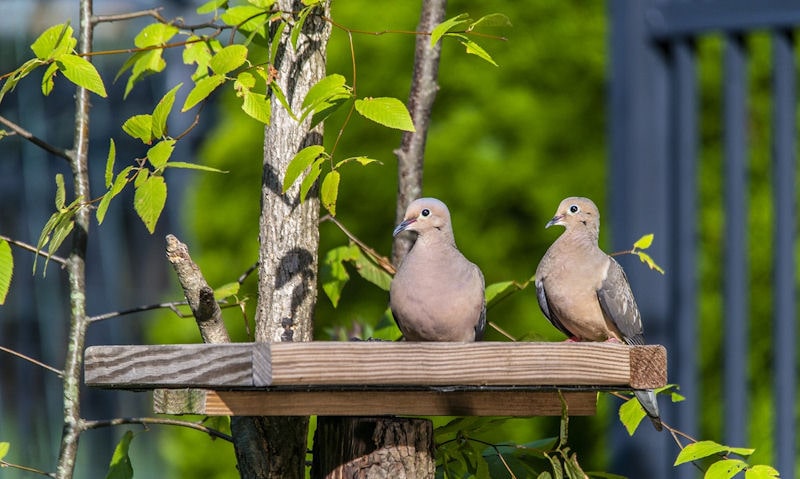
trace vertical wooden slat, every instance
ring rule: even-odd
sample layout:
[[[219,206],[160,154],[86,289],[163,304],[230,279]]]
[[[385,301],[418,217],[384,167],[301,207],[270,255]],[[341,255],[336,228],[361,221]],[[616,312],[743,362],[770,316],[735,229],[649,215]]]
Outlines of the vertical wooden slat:
[[[724,355],[725,443],[737,445],[747,443],[748,394],[747,390],[748,318],[747,205],[747,150],[746,129],[747,55],[744,38],[737,34],[727,34],[725,38],[723,90],[724,110],[724,197],[725,219],[724,242]]]
[[[675,98],[672,131],[673,136],[675,169],[673,196],[675,200],[675,209],[673,217],[673,261],[671,279],[673,286],[674,304],[675,337],[670,350],[670,364],[674,365],[675,381],[686,391],[699,391],[697,366],[698,362],[697,281],[697,216],[696,212],[697,182],[698,120],[697,84],[694,42],[684,39],[673,43],[673,89]],[[676,424],[682,431],[697,433],[697,400],[690,397],[676,409]]]
[[[797,219],[795,181],[796,175],[795,134],[797,125],[795,111],[797,98],[796,91],[796,66],[794,58],[794,39],[791,31],[776,31],[772,33],[773,65],[773,118],[772,159],[774,218],[773,264],[774,286],[773,290],[774,320],[773,330],[774,372],[774,408],[776,461],[775,466],[787,477],[791,477],[795,466],[797,420],[795,412],[797,379],[796,360],[795,258],[794,247]]]

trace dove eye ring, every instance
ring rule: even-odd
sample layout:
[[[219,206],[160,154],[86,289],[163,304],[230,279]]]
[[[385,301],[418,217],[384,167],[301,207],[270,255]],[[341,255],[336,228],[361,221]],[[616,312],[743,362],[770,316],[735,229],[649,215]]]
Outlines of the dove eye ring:
[[[424,217],[428,217],[430,214],[430,210],[426,208],[421,211],[421,216]]]
[[[576,205],[571,205],[569,208],[569,212],[572,214],[579,212],[580,208]]]

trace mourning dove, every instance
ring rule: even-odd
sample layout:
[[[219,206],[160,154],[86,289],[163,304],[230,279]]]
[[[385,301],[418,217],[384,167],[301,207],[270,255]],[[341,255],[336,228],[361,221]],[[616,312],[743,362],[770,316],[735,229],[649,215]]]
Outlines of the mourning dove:
[[[537,267],[535,281],[539,306],[549,321],[572,341],[613,341],[633,345],[644,345],[643,327],[638,307],[623,269],[615,260],[598,247],[599,227],[599,211],[591,199],[579,197],[568,197],[561,202],[555,215],[545,226],[560,225],[566,229],[549,248]],[[662,429],[656,398],[652,389],[635,393],[657,430]]]
[[[421,198],[414,201],[408,206],[403,221],[394,229],[393,236],[405,231],[413,231],[417,233],[416,241],[399,266],[390,287],[390,306],[394,317],[406,341],[449,341],[464,342],[481,340],[485,327],[485,304],[483,275],[478,267],[465,258],[456,246],[447,206],[439,200],[432,198]]]

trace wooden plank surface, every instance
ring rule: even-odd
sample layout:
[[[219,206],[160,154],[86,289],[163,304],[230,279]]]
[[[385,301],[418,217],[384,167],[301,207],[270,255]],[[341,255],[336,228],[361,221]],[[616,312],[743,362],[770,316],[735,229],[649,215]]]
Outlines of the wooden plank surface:
[[[630,346],[606,343],[532,343],[526,342],[434,343],[378,342],[316,342],[298,343],[253,343],[140,346],[94,346],[87,349],[85,355],[85,381],[92,386],[133,389],[177,388],[237,389],[270,386],[330,386],[334,389],[349,386],[608,386],[643,389],[666,385],[666,350],[661,346]]]
[[[161,414],[183,414],[261,416],[312,415],[360,416],[384,415],[443,416],[557,416],[561,414],[561,402],[556,391],[369,391],[237,391],[173,390],[159,389],[154,391],[154,411]],[[570,416],[595,415],[597,392],[576,391],[562,391]]]

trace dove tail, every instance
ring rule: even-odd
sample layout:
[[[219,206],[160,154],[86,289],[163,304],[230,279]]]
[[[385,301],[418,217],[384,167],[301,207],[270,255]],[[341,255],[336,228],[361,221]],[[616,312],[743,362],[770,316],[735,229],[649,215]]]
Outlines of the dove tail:
[[[649,417],[657,431],[661,431],[663,428],[659,412],[658,404],[656,396],[652,389],[641,391],[635,391],[635,395]]]

